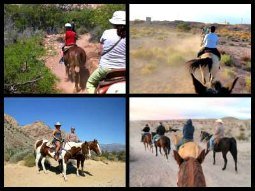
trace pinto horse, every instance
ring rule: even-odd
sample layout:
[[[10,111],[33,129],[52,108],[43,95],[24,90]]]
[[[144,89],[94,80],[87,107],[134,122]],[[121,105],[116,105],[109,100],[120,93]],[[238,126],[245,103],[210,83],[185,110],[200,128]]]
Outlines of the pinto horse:
[[[223,170],[225,170],[227,165],[227,154],[229,150],[234,160],[235,164],[235,170],[237,173],[237,146],[236,139],[232,137],[231,138],[227,137],[225,137],[220,139],[217,141],[219,142],[214,144],[213,155],[214,162],[213,163],[215,166],[215,156],[216,152],[222,152],[222,155],[224,159],[224,165],[222,169]],[[209,141],[212,136],[212,135],[205,131],[201,131],[200,136],[200,140],[201,142],[205,140],[206,142],[207,140],[207,149],[206,156],[209,152],[209,149],[210,145]]]
[[[86,155],[90,156],[90,152],[89,145],[87,142],[81,143],[67,142],[62,150],[62,151],[59,158],[59,165],[61,161],[63,165],[63,170],[62,172],[65,180],[67,180],[66,173],[66,169],[67,163],[69,160],[70,159],[76,159],[76,156],[79,154]],[[34,146],[36,158],[35,161],[36,167],[39,174],[39,169],[38,165],[40,158],[44,173],[47,173],[44,163],[45,163],[46,156],[51,156],[49,157],[54,158],[55,153],[55,149],[51,148],[47,146],[48,140],[37,140]],[[77,169],[77,174],[78,172],[78,167]]]
[[[145,134],[143,138],[143,142],[145,149],[146,152],[146,146],[147,148],[148,150],[150,145],[150,150],[151,150],[153,154],[152,136],[150,133],[146,133],[148,134]]]
[[[195,72],[198,68],[199,70],[200,68],[201,76],[204,86],[207,82],[207,78],[210,85],[216,76],[220,68],[220,64],[218,56],[214,55],[213,53],[207,52],[203,54],[202,54],[200,58],[194,59],[187,62],[186,63],[187,66],[190,72],[191,73]]]
[[[70,78],[73,83],[73,81],[75,82],[74,93],[78,92],[86,88],[85,86],[89,76],[89,72],[88,68],[89,68],[86,64],[86,54],[84,50],[76,45],[75,45],[70,48],[67,51],[64,55],[64,61],[66,69],[66,74],[69,80]]]
[[[182,158],[177,151],[174,150],[174,157],[177,162],[178,166],[179,164],[179,169],[177,182],[177,186],[180,187],[205,187],[206,185],[206,183],[202,168],[202,166],[201,165],[206,155],[205,154],[205,150],[202,151],[197,158],[191,157]]]

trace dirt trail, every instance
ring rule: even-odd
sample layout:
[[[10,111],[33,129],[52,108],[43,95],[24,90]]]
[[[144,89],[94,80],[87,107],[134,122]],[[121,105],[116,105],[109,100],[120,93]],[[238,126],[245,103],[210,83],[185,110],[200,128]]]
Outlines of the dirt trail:
[[[140,129],[143,124],[139,122],[131,122],[130,129],[130,187],[143,187],[176,187],[177,178],[178,166],[173,156],[173,150],[175,146],[171,145],[172,149],[171,149],[168,161],[163,157],[159,154],[158,158],[155,155],[155,150],[153,154],[149,151],[145,151],[144,146],[140,141]],[[221,170],[223,166],[224,162],[221,153],[216,153],[216,165],[213,165],[213,156],[212,152],[209,153],[202,164],[203,171],[205,176],[207,186],[210,187],[251,187],[251,142],[238,142],[238,173],[235,173],[234,168],[234,162],[232,157],[230,153],[227,154],[228,162],[226,170],[224,171]],[[200,143],[201,147],[205,148],[205,143]],[[195,137],[198,143],[198,134],[196,134]],[[171,138],[172,135],[168,133],[167,136]]]
[[[65,182],[61,174],[56,169],[57,164],[55,161],[51,161],[52,169],[48,171],[48,174],[44,174],[42,170],[38,175],[35,167],[26,167],[21,164],[6,164],[4,167],[4,186],[7,187],[69,187],[125,187],[125,163],[119,162],[108,162],[108,164],[98,161],[89,160],[85,162],[85,176],[76,177],[76,169],[70,165],[67,175],[68,180]]]
[[[65,68],[64,64],[59,64],[59,61],[61,57],[61,50],[62,44],[56,40],[61,37],[63,38],[65,36],[61,35],[47,35],[45,39],[45,46],[48,51],[47,50],[48,55],[46,59],[45,60],[45,64],[59,80],[59,81],[56,88],[57,89],[62,93],[73,93],[74,83],[70,82],[67,78],[66,74],[65,73]],[[97,43],[91,43],[89,42],[90,36],[90,34],[83,34],[85,35],[80,35],[78,40],[77,41],[77,45],[83,48],[85,51],[87,55],[87,65],[89,61],[91,68],[89,69],[91,73],[94,69],[95,69],[98,62],[98,58],[99,44]],[[85,91],[82,91],[78,93],[85,93]]]

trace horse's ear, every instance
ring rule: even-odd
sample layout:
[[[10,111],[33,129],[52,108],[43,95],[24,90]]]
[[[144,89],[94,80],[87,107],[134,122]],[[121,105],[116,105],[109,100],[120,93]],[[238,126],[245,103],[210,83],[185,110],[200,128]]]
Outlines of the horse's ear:
[[[205,150],[204,148],[197,158],[197,160],[201,165],[204,160],[206,155],[205,154]]]
[[[207,89],[201,82],[194,77],[193,73],[191,73],[191,75],[193,82],[194,87],[197,94],[205,94],[206,93],[206,89]]]
[[[173,149],[174,155],[174,157],[178,164],[180,166],[184,160],[182,159],[178,153],[178,151],[174,150]]]
[[[83,143],[87,144],[89,142],[86,141]]]

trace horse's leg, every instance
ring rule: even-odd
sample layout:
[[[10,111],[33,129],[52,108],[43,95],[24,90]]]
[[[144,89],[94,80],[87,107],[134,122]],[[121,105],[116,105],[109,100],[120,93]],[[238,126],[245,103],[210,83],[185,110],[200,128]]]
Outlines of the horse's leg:
[[[158,156],[157,146],[155,144],[156,156]]]
[[[216,152],[214,150],[213,152],[213,158],[214,160],[213,165],[215,165],[215,156]]]
[[[227,161],[227,157],[226,156],[227,152],[224,151],[223,150],[222,155],[224,159],[224,167],[221,169],[224,170],[226,169]]]
[[[144,146],[146,152],[146,145],[144,141]]]
[[[84,171],[84,167],[85,157],[83,157],[81,161],[81,174],[84,175],[85,175]]]
[[[232,150],[233,149],[230,149],[230,153],[231,153],[233,158],[235,162],[235,170],[237,173],[237,152]]]
[[[63,162],[63,172],[64,180],[67,181],[66,171],[67,167],[67,163],[63,160],[62,164]]]
[[[43,169],[44,173],[48,174],[46,173],[48,173],[45,167],[45,163],[46,157],[43,157],[41,161],[41,162]]]
[[[81,161],[78,157],[77,162],[77,166],[76,175],[79,176],[79,172],[80,162]]]
[[[160,153],[162,156],[161,148],[160,146],[159,149]]]
[[[165,146],[163,149],[164,149],[165,155],[167,160],[168,160],[168,156],[167,151],[168,153],[167,149],[168,150]]]
[[[205,79],[203,70],[201,66],[202,65],[199,65],[201,74],[201,79],[202,77],[201,82],[202,80],[204,84],[206,84],[206,80]]]
[[[38,170],[37,173],[40,173],[40,170],[38,164],[41,157],[41,154],[40,153],[36,153],[36,160],[35,158],[36,169]]]

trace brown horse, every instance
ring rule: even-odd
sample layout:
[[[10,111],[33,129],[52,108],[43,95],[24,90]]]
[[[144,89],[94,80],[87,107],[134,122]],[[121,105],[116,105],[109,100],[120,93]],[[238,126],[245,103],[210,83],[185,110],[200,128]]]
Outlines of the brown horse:
[[[69,80],[70,78],[73,83],[74,80],[75,84],[74,91],[75,93],[85,89],[86,83],[88,79],[89,75],[88,65],[87,67],[86,64],[86,54],[84,50],[76,45],[68,49],[66,53],[64,55],[64,60],[66,68],[66,74]]]
[[[186,159],[181,158],[181,157],[178,152],[174,150],[174,157],[177,162],[179,166],[179,169],[177,182],[177,186],[182,187],[205,187],[206,185],[206,183],[202,168],[202,166],[201,165],[205,157],[205,150],[203,150],[197,158],[190,157],[184,158]]]
[[[98,141],[95,139],[92,141],[88,142],[89,149],[93,151],[98,155],[101,155],[102,154],[101,151]],[[75,159],[77,159],[77,170],[79,169],[80,163],[81,165],[81,171],[82,175],[84,175],[84,171],[83,171],[85,159],[86,159],[86,156],[82,154],[78,154]],[[78,173],[77,171],[77,176],[79,176]]]
[[[150,145],[150,150],[151,150],[153,154],[152,136],[149,132],[148,134],[145,134],[143,138],[144,148],[145,146],[145,152],[146,150],[146,146],[147,148],[148,150]]]
[[[168,156],[170,152],[171,148],[171,144],[170,139],[166,136],[162,135],[164,136],[162,136],[154,143],[156,152],[156,156],[158,156],[157,148],[159,147],[160,154],[162,154],[161,152],[161,148],[163,148],[163,151],[164,149],[166,159],[168,160]]]

